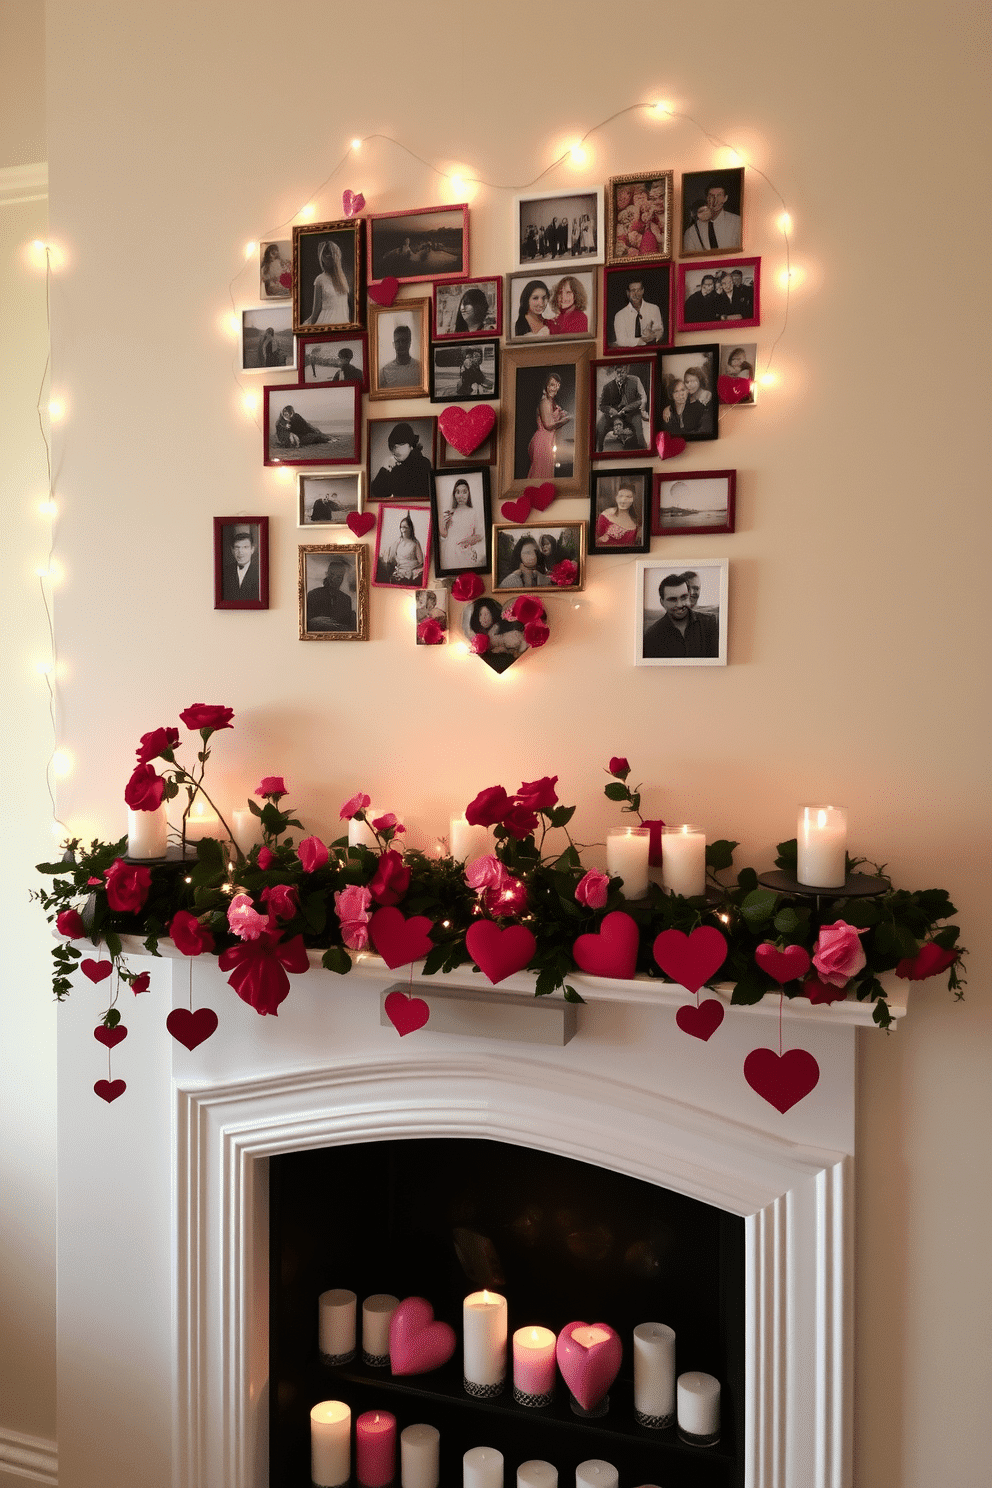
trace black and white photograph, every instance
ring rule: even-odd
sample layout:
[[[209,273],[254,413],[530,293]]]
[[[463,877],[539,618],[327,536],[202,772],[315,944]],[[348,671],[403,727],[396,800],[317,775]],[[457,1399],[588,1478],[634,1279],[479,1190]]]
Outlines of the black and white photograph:
[[[296,368],[296,343],[293,332],[291,307],[288,301],[284,304],[241,310],[241,361],[243,372],[292,370]]]
[[[467,402],[499,398],[499,343],[496,339],[461,341],[455,344],[436,344],[431,347],[430,398],[432,402]]]
[[[298,526],[303,527],[322,525],[346,527],[349,515],[363,511],[362,494],[362,472],[358,470],[338,473],[298,474]]]
[[[751,384],[749,391],[742,397],[734,397],[734,406],[746,407],[755,405],[755,371],[757,363],[757,343],[730,343],[720,345],[720,363],[719,374],[720,378],[728,378],[736,382],[745,381]]]
[[[293,227],[293,296],[294,328],[298,333],[361,329],[364,323],[361,271],[362,265],[362,219],[347,220]]]
[[[757,326],[760,322],[760,258],[717,261],[701,266],[678,265],[678,330],[722,328],[725,323],[732,322],[742,326]]]
[[[442,586],[416,590],[415,603],[416,645],[437,645],[448,632],[448,589]]]
[[[656,412],[655,433],[663,432],[690,441],[703,441],[717,438],[719,430],[718,415],[717,370],[719,363],[719,346],[714,343],[660,353],[658,360],[659,383],[657,397],[660,413]]]
[[[743,207],[744,171],[743,167],[682,173],[682,188],[681,257],[739,251],[743,245]]]
[[[517,269],[548,265],[568,266],[602,262],[604,235],[603,190],[597,187],[517,196],[514,205],[513,267]]]
[[[460,283],[436,284],[434,288],[432,338],[437,341],[484,335],[499,335],[502,323],[502,280],[497,278],[467,280]]]
[[[428,335],[430,300],[426,298],[399,301],[389,308],[371,304],[369,308],[370,384],[369,397],[373,400],[427,397],[429,384]]]
[[[654,479],[651,530],[654,535],[732,533],[735,529],[736,470],[682,472],[678,477],[657,473]]]
[[[506,335],[509,343],[531,341],[539,338],[582,339],[595,336],[598,323],[597,272],[581,269],[573,273],[560,274],[557,270],[544,271],[539,275],[529,272],[507,275],[506,301],[507,307]]]
[[[691,561],[680,558],[676,562],[641,561],[637,563],[635,664],[654,666],[690,665],[695,666],[717,666],[727,664],[727,613],[728,561]]]
[[[672,345],[674,337],[674,317],[671,310],[673,269],[671,264],[650,264],[642,266],[624,265],[604,270],[604,351],[608,354],[621,353],[627,348],[644,346],[654,348]]]
[[[498,456],[498,444],[495,429],[490,433],[477,448],[469,454],[465,454],[449,443],[439,428],[437,442],[437,468],[459,467],[468,464],[483,464],[491,467],[496,465]]]
[[[289,302],[292,296],[292,241],[288,240],[263,240],[259,245],[260,299],[267,301],[283,299]]]
[[[368,367],[367,336],[363,332],[346,336],[330,335],[298,338],[298,359],[301,381],[307,385],[323,383],[354,383],[363,391],[368,391]]]
[[[493,529],[493,590],[502,593],[523,593],[535,588],[553,592],[574,592],[582,589],[585,581],[586,521],[558,521],[522,525],[496,524]]]
[[[632,358],[628,361],[622,358],[597,360],[591,363],[592,375],[590,425],[590,454],[595,458],[619,458],[652,453],[652,420],[654,393],[654,377],[657,361],[655,357]]]
[[[501,482],[504,496],[522,491],[528,483],[554,481],[559,493],[585,494],[588,468],[589,343],[568,343],[552,346],[545,343],[531,347],[510,347],[503,352],[503,370]]]
[[[436,419],[432,417],[415,417],[407,420],[387,419],[368,419],[367,426],[368,499],[376,501],[426,502],[430,500],[436,427]]]
[[[467,278],[469,262],[468,207],[464,203],[445,207],[434,207],[368,217],[368,245],[369,277],[373,282],[392,276],[401,283],[461,279]]]
[[[456,473],[434,472],[432,504],[434,523],[434,569],[439,577],[454,576],[465,571],[488,572],[491,565],[491,517],[489,471],[487,467],[481,466]]]
[[[671,259],[672,253],[672,226],[673,172],[669,170],[614,177],[609,180],[606,190],[607,212],[607,261],[612,263],[645,260]]]
[[[369,548],[364,544],[330,546],[308,544],[299,546],[299,607],[301,640],[369,640]]]
[[[624,468],[621,472],[593,470],[590,477],[590,518],[588,548],[590,554],[645,553],[649,551],[651,534],[649,518],[653,471],[651,467]]]
[[[213,518],[215,588],[214,609],[269,609],[269,545],[268,516],[248,516],[243,517],[217,517]]]
[[[395,505],[381,508],[376,541],[373,586],[392,588],[421,589],[427,586],[431,549],[431,511],[429,506]]]
[[[474,601],[465,605],[462,612],[462,630],[469,647],[497,674],[502,674],[530,648],[525,633],[525,624],[510,613],[510,604],[488,595],[484,595]]]
[[[361,391],[356,383],[335,386],[305,387],[301,385],[265,386],[264,395],[265,465],[317,465],[358,464],[360,459],[360,415]]]

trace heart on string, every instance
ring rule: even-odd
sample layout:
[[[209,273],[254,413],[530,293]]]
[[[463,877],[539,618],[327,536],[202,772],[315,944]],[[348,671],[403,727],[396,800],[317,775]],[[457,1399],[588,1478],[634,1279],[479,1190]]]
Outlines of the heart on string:
[[[94,983],[100,983],[112,974],[113,966],[111,962],[99,962],[89,958],[80,962],[80,969],[85,976]]]
[[[369,299],[381,306],[387,307],[392,305],[396,298],[399,288],[399,281],[394,276],[387,276],[381,280],[369,284],[367,291]]]
[[[218,1016],[212,1009],[204,1007],[193,1011],[183,1008],[174,1008],[166,1018],[166,1027],[172,1037],[192,1051],[212,1035],[218,1027]]]
[[[124,1040],[127,1036],[127,1029],[122,1023],[112,1027],[98,1025],[94,1030],[94,1038],[108,1048],[113,1048]]]
[[[530,498],[525,494],[518,499],[506,501],[501,504],[501,513],[505,520],[516,523],[524,523],[530,514],[531,508]]]
[[[665,930],[656,937],[653,947],[654,960],[664,972],[694,994],[715,974],[726,958],[728,947],[724,936],[713,927],[699,926],[688,936],[676,929]]]
[[[593,975],[630,980],[635,975],[639,938],[638,924],[625,912],[617,910],[605,915],[598,933],[588,933],[578,937],[573,946],[573,956],[579,968]]]
[[[473,959],[492,984],[496,985],[507,977],[525,968],[535,952],[536,942],[530,930],[519,924],[502,929],[492,921],[477,921],[470,926],[466,936],[466,947]]]
[[[676,1024],[683,1032],[706,1042],[724,1021],[725,1011],[721,1002],[713,998],[708,998],[698,1005],[692,1004],[680,1006],[676,1013]]]
[[[524,488],[524,495],[529,498],[533,508],[544,512],[555,499],[556,489],[553,481],[548,481],[536,486],[529,486]]]
[[[122,1079],[112,1080],[100,1079],[93,1086],[95,1094],[108,1103],[113,1102],[126,1091],[126,1082]]]
[[[438,425],[447,442],[465,456],[471,455],[483,442],[495,426],[497,413],[490,405],[482,403],[468,410],[457,406],[445,408],[438,417]]]
[[[364,196],[361,192],[356,193],[346,188],[342,195],[342,206],[346,217],[351,217],[362,211],[366,204]]]
[[[292,275],[291,271],[285,271],[279,275],[279,281],[280,285],[288,290],[292,288]]]
[[[660,459],[664,460],[680,454],[686,449],[686,441],[680,437],[667,434],[663,432],[657,435],[655,443],[657,453]]]
[[[375,514],[371,512],[350,512],[346,518],[347,526],[357,536],[361,537],[375,527],[377,519]]]
[[[813,1055],[802,1049],[790,1049],[780,1056],[767,1047],[754,1050],[746,1057],[743,1068],[745,1080],[757,1094],[784,1114],[813,1090],[819,1081],[819,1066]]]
[[[430,1015],[429,1005],[424,1000],[410,996],[400,991],[394,991],[387,996],[384,1004],[386,1015],[401,1037],[422,1027],[427,1023]]]
[[[803,978],[810,968],[810,956],[804,947],[797,945],[791,945],[780,951],[772,942],[765,942],[758,946],[754,954],[754,958],[759,967],[781,985],[791,980]]]
[[[590,1411],[603,1400],[619,1371],[622,1359],[622,1343],[616,1332],[608,1324],[598,1323],[590,1325],[580,1321],[570,1323],[559,1333],[556,1345],[556,1358],[561,1373],[573,1396],[586,1411]],[[602,1335],[593,1341],[592,1334]]]
[[[426,957],[433,947],[429,932],[432,927],[432,921],[424,916],[413,916],[408,919],[394,906],[380,907],[372,916],[369,922],[369,933],[374,948],[391,970]]]
[[[400,1302],[391,1317],[389,1333],[389,1347],[391,1371],[394,1376],[422,1374],[439,1368],[451,1358],[455,1350],[456,1340],[454,1331],[447,1323],[434,1321],[434,1311],[430,1302],[420,1297],[409,1297]]]
[[[750,379],[720,376],[717,382],[718,395],[720,403],[731,405],[739,403],[750,396],[753,384]]]

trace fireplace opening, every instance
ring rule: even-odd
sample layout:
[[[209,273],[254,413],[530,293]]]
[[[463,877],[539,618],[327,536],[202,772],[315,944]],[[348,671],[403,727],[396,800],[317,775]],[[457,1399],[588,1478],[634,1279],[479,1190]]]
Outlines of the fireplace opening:
[[[274,1156],[270,1160],[270,1488],[295,1488],[310,1481],[310,1409],[320,1400],[343,1400],[357,1416],[373,1409],[392,1411],[400,1428],[425,1421],[440,1430],[440,1484],[453,1488],[462,1483],[462,1455],[473,1446],[497,1447],[504,1455],[505,1483],[513,1485],[518,1464],[534,1457],[553,1463],[567,1488],[580,1461],[598,1457],[614,1464],[624,1486],[653,1482],[667,1488],[739,1488],[743,1485],[744,1333],[744,1220],[709,1205],[614,1171],[532,1148],[472,1138],[430,1138],[341,1145]],[[485,1286],[507,1298],[510,1331],[533,1323],[558,1331],[568,1322],[607,1323],[622,1337],[624,1362],[609,1392],[609,1413],[589,1420],[572,1413],[567,1388],[559,1376],[553,1405],[539,1410],[515,1404],[510,1383],[498,1399],[474,1400],[462,1389],[462,1299]],[[708,1448],[683,1444],[674,1428],[655,1430],[639,1425],[634,1414],[632,1330],[640,1322],[664,1322],[676,1330],[676,1370],[713,1374],[721,1383],[721,1440]],[[361,1303],[373,1293],[426,1297],[459,1341],[450,1363],[431,1373],[393,1379],[388,1368],[367,1368],[361,1359]],[[358,1297],[358,1352],[353,1362],[331,1367],[322,1361],[318,1344],[318,1297],[330,1288],[350,1288]]]

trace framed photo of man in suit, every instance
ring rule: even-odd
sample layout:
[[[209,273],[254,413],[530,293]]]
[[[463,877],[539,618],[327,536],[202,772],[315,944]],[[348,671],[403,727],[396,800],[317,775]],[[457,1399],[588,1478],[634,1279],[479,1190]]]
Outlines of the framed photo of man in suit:
[[[215,609],[269,609],[269,540],[267,516],[243,516],[239,517],[215,517],[213,521],[214,541]]]
[[[682,207],[680,256],[684,257],[741,251],[743,246],[744,167],[708,171],[686,172],[682,174]]]
[[[728,609],[728,560],[689,560],[681,558],[669,561],[646,560],[637,562],[635,666],[727,666]]]
[[[674,315],[672,307],[672,288],[673,268],[672,264],[630,262],[604,269],[604,351],[607,356],[625,354],[632,350],[672,346],[674,339]]]
[[[590,391],[590,456],[595,459],[623,458],[653,453],[652,445],[655,356],[637,358],[615,358],[593,361]]]

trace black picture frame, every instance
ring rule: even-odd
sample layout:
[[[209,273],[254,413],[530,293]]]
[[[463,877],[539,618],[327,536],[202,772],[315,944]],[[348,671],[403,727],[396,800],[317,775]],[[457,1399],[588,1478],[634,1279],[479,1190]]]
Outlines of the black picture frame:
[[[454,402],[458,403],[497,400],[500,395],[500,350],[498,338],[479,338],[474,340],[434,343],[430,349],[430,401],[436,403]]]
[[[492,518],[490,488],[490,470],[488,465],[476,465],[434,471],[432,483],[431,502],[433,525],[434,572],[438,578],[452,577],[464,572],[488,573],[492,565]],[[453,499],[460,482],[469,487],[469,502],[466,507],[477,516],[477,527],[471,529],[467,524],[463,533],[459,535],[459,522],[448,520],[453,514]],[[474,530],[479,530],[479,539],[470,548],[463,546]],[[456,544],[465,547],[461,556],[455,549]]]
[[[590,472],[590,510],[588,534],[588,552],[590,556],[614,556],[633,553],[644,554],[649,553],[652,531],[651,525],[653,468],[649,466],[606,469],[595,469]],[[609,514],[616,510],[618,494],[628,486],[635,497],[629,513],[637,522],[633,537],[628,536],[629,529],[614,528],[609,522]]]
[[[693,443],[717,439],[719,432],[719,399],[718,392],[719,344],[713,343],[685,346],[660,352],[658,358],[656,434],[666,433]],[[694,371],[703,373],[700,391],[693,396],[691,385],[687,387],[684,402],[676,386]]]
[[[670,347],[674,342],[675,322],[672,293],[673,267],[672,263],[626,263],[604,269],[604,294],[603,345],[606,356],[624,355],[633,350]],[[638,341],[634,335],[637,311],[629,292],[629,286],[638,282],[643,285],[642,305],[646,307],[644,315],[646,334]],[[661,334],[656,333],[656,321],[661,318]]]

